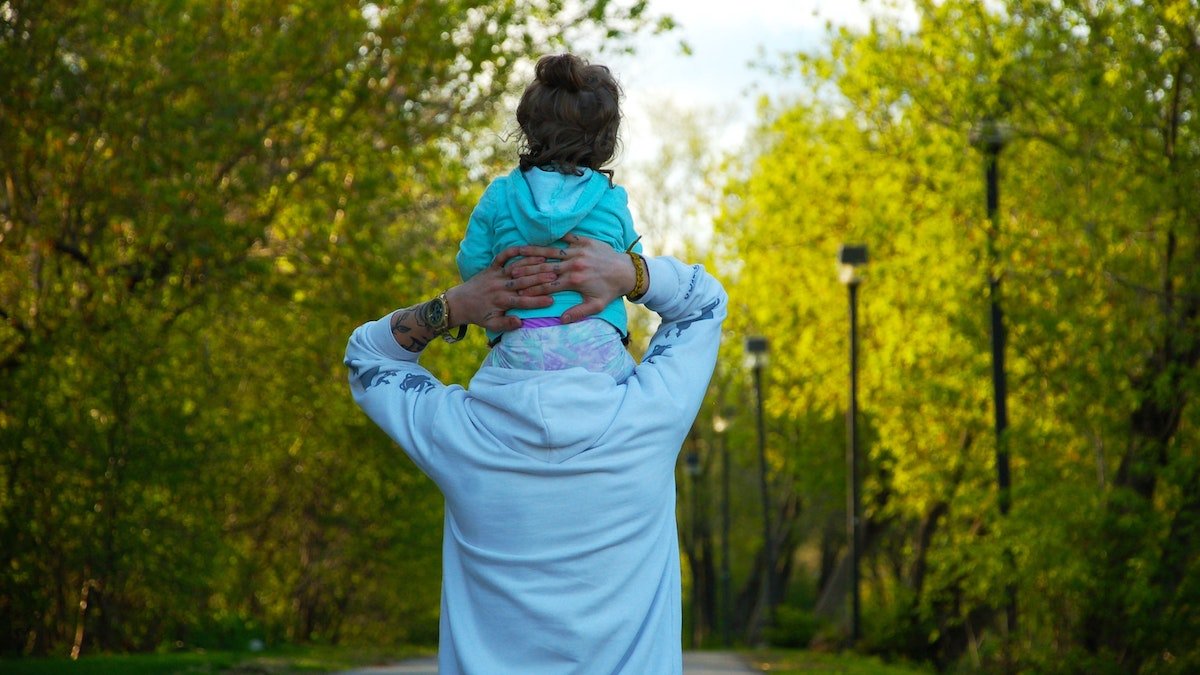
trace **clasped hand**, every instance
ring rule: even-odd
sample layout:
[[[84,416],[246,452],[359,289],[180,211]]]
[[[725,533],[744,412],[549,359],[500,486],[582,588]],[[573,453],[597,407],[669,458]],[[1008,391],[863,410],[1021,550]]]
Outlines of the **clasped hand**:
[[[612,301],[634,289],[635,273],[629,256],[593,239],[570,234],[563,238],[570,245],[565,249],[536,246],[511,247],[500,253],[488,268],[461,284],[447,291],[447,298],[451,306],[451,318],[455,324],[471,323],[493,331],[513,330],[521,326],[520,319],[504,314],[507,310],[517,308],[543,308],[552,304],[550,294],[571,289],[583,295],[583,302],[567,310],[560,318],[565,323],[575,322],[600,311]],[[509,260],[522,258],[508,266]]]

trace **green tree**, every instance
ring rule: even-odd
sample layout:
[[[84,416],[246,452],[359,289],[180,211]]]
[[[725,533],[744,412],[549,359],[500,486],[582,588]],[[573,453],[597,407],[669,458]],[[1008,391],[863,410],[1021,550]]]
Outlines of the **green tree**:
[[[761,133],[766,149],[755,159],[748,178],[732,185],[717,240],[734,300],[733,330],[767,334],[775,346],[768,411],[776,428],[799,425],[798,441],[773,448],[779,464],[808,467],[790,475],[797,493],[822,500],[831,514],[845,502],[836,481],[812,482],[840,474],[837,441],[826,431],[844,411],[845,297],[831,264],[838,243],[863,240],[873,253],[862,292],[862,406],[868,432],[865,506],[868,538],[864,574],[869,644],[948,665],[966,656],[979,664],[1018,658],[1035,670],[1185,671],[1196,663],[1198,552],[1195,533],[1200,470],[1195,454],[1198,333],[1200,222],[1196,3],[982,2],[919,2],[915,31],[881,19],[865,32],[841,31],[832,37],[830,55],[800,58],[799,70],[812,95],[777,106]],[[986,279],[998,273],[1009,332],[1010,428],[1007,438],[1015,475],[1011,514],[1000,517],[995,486]],[[969,145],[970,132],[988,118],[1006,123],[1012,137],[1000,156],[1002,208],[994,231],[983,216],[983,155]],[[996,625],[1010,585],[1017,589],[1020,631],[1006,644]],[[821,539],[815,525],[805,528],[810,541]]]
[[[353,324],[454,278],[448,262],[485,165],[501,105],[530,56],[591,34],[616,46],[651,22],[644,3],[480,0],[433,2],[246,1],[60,2],[0,1],[0,339],[0,651],[31,653],[120,649],[239,640],[251,634],[289,640],[428,639],[436,623],[439,499],[433,487],[351,407],[339,358]],[[446,361],[444,376],[469,374],[481,353],[478,346]]]

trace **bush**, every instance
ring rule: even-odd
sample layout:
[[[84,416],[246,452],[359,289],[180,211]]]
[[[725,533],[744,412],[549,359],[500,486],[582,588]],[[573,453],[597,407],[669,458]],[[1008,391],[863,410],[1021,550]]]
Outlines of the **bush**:
[[[785,606],[776,607],[774,624],[767,632],[767,637],[770,643],[775,646],[800,648],[807,647],[822,625],[822,621],[815,616],[809,611],[792,606]]]

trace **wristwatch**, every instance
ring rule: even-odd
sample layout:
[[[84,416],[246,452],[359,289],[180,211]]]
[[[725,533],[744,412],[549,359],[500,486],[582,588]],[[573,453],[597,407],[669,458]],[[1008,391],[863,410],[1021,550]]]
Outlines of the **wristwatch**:
[[[445,292],[439,294],[436,298],[425,304],[423,320],[433,330],[435,335],[440,336],[448,343],[458,342],[464,338],[467,330],[467,324],[459,325],[453,335],[450,331],[450,307]]]

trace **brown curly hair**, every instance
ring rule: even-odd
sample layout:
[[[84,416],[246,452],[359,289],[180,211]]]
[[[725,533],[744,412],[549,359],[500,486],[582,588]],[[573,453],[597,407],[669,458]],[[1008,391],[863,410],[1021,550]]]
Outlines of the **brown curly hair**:
[[[612,171],[601,169],[615,155],[620,117],[619,101],[621,90],[610,70],[603,65],[592,65],[572,54],[544,55],[536,65],[534,81],[527,87],[517,108],[517,119],[522,137],[521,150],[519,156],[521,170],[528,170],[534,167],[549,167],[564,174],[578,174],[582,168],[590,168],[612,177]]]

